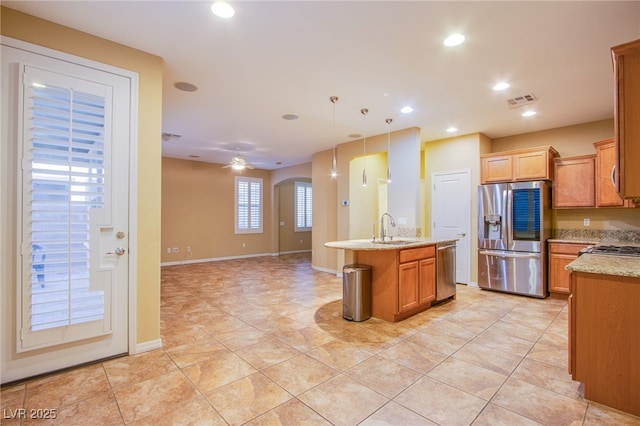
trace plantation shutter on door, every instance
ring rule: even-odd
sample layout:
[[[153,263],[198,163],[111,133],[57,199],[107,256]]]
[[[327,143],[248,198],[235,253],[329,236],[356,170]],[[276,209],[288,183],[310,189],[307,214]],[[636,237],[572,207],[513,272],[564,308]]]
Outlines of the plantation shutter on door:
[[[104,206],[110,202],[108,178],[104,175],[109,158],[109,148],[105,143],[110,128],[112,87],[24,65],[23,96],[22,232],[22,245],[21,324],[19,349],[28,350],[111,333],[111,290],[101,277],[100,264],[92,236],[95,224],[110,220]]]

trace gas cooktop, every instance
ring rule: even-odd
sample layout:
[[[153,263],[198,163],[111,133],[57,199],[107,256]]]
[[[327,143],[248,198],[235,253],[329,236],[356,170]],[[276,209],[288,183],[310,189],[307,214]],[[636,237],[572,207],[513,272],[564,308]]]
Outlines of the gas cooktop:
[[[581,253],[598,254],[608,255],[629,256],[640,256],[640,246],[625,246],[603,245],[598,246],[590,246],[582,250],[581,249]]]

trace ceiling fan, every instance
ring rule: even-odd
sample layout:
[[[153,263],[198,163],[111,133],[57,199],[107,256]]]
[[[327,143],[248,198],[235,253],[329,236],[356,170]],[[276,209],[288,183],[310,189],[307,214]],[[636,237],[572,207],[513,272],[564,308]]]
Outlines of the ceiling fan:
[[[233,157],[231,161],[226,165],[222,167],[225,168],[230,167],[236,170],[242,170],[246,168],[249,169],[253,169],[256,167],[246,161],[244,157],[240,155],[239,149],[236,149],[236,156]]]

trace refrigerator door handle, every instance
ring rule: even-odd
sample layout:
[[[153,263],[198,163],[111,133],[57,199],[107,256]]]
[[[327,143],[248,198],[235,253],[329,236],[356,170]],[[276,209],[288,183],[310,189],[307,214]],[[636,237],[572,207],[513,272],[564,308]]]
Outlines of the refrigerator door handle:
[[[513,258],[518,258],[522,259],[531,258],[540,258],[542,255],[542,253],[530,253],[508,252],[482,251],[479,251],[479,254],[483,255],[496,257]]]

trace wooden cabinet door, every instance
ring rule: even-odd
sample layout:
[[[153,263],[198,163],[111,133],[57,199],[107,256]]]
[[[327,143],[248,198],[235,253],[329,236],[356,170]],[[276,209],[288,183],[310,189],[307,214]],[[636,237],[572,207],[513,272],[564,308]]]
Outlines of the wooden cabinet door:
[[[595,207],[595,169],[596,155],[583,156],[554,159],[553,203],[553,208]]]
[[[539,151],[533,152],[515,154],[513,161],[514,175],[514,180],[549,179],[549,167],[547,151]]]
[[[584,244],[568,243],[549,243],[549,258],[548,279],[549,291],[557,293],[568,294],[571,292],[571,275],[570,271],[566,270],[565,266],[572,262],[577,258],[580,250],[588,246]]]
[[[429,303],[436,299],[436,263],[435,258],[421,260],[419,263],[419,304],[421,305]]]
[[[511,181],[513,178],[513,166],[512,161],[513,157],[510,155],[498,155],[494,156],[481,157],[481,183],[504,182]]]
[[[398,277],[399,281],[398,286],[398,295],[399,301],[398,311],[401,313],[416,308],[419,304],[419,261],[415,261],[411,262],[405,263],[399,265],[399,272]]]
[[[640,121],[636,118],[640,116],[640,88],[637,77],[640,73],[640,39],[611,48],[615,82],[614,93],[614,134],[618,151],[615,159],[618,165],[616,172],[619,176],[616,185],[621,198],[630,199],[640,199]]]
[[[596,173],[597,177],[596,196],[597,207],[611,207],[624,205],[624,200],[620,198],[617,192],[615,180],[616,152],[614,138],[594,143],[597,152],[596,159]]]
[[[571,276],[570,271],[565,270],[565,266],[572,262],[576,259],[577,255],[557,254],[549,253],[549,291],[552,292],[566,294],[570,294],[570,288]]]

